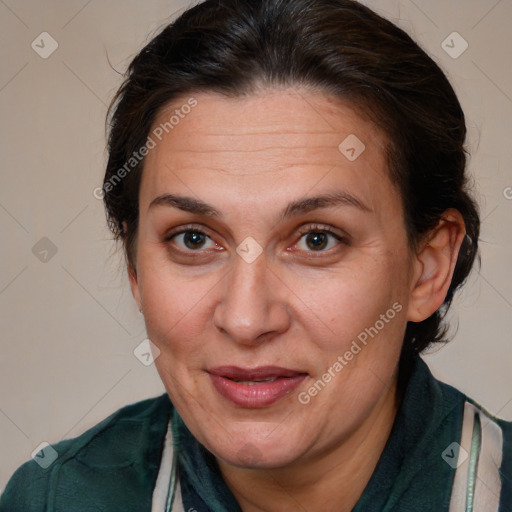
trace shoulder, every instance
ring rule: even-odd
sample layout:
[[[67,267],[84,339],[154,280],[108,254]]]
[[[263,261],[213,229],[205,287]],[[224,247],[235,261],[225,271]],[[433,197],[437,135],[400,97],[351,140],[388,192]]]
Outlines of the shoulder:
[[[394,494],[403,500],[403,510],[408,510],[408,505],[422,496],[429,500],[436,499],[439,503],[436,510],[465,510],[469,499],[474,501],[474,510],[512,510],[512,423],[496,418],[464,393],[454,387],[435,378],[426,363],[419,357],[411,361],[401,413],[397,418],[398,431],[402,433],[396,446],[408,455],[401,464],[403,479],[397,479]]]
[[[436,380],[436,384],[446,396],[457,397],[457,401],[462,400],[462,406],[460,424],[460,435],[456,442],[452,442],[443,453],[443,457],[447,463],[451,463],[445,457],[451,457],[455,470],[452,494],[452,503],[455,509],[462,509],[470,495],[477,510],[492,506],[497,510],[512,510],[512,422],[503,420],[492,414],[476,401],[451,386]]]
[[[498,442],[502,448],[503,452],[508,455],[512,454],[512,421],[503,420],[489,412],[486,408],[469,396],[451,385],[441,381],[434,377],[425,362],[421,360],[422,371],[427,372],[429,376],[430,385],[442,399],[439,401],[443,407],[449,410],[455,406],[459,408],[461,413],[460,421],[466,425],[473,425],[476,418],[482,432],[486,431],[487,436],[492,432],[494,438],[494,442]]]
[[[123,480],[134,478],[145,469],[141,483],[147,487],[156,475],[160,461],[161,451],[172,407],[169,397],[165,394],[159,397],[148,399],[125,406],[76,438],[64,440],[41,450],[34,458],[21,466],[11,478],[0,500],[0,512],[21,511],[27,512],[58,509],[49,505],[51,501],[61,501],[66,494],[80,496],[80,488],[84,486],[94,495],[95,490],[106,486],[103,477],[117,478],[121,480],[115,485],[121,485]],[[90,495],[91,500],[96,498]]]

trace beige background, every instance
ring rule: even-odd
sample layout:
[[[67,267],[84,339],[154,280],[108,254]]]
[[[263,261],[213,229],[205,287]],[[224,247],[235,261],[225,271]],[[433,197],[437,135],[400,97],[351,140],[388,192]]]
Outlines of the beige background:
[[[176,0],[44,0],[0,0],[1,73],[0,78],[1,143],[0,232],[0,321],[1,343],[0,370],[0,491],[12,473],[42,441],[53,443],[63,438],[78,435],[122,405],[164,392],[153,365],[145,368],[132,352],[145,337],[143,323],[131,298],[120,256],[106,231],[102,205],[92,194],[101,183],[105,158],[104,118],[107,105],[121,81],[120,72],[156,30],[190,3]],[[464,293],[456,300],[454,319],[461,324],[453,342],[427,359],[434,373],[464,391],[495,413],[512,421],[512,345],[510,335],[512,311],[512,168],[512,41],[510,32],[511,0],[413,0],[374,0],[365,2],[406,29],[441,65],[456,87],[468,119],[472,171],[479,189],[483,223],[481,271],[473,274]],[[44,60],[30,46],[45,30],[59,43],[56,51]],[[455,30],[468,42],[468,49],[455,60],[440,45]],[[58,252],[44,256],[47,240],[32,249],[43,236],[51,240]],[[461,48],[462,40],[448,40],[453,52]]]

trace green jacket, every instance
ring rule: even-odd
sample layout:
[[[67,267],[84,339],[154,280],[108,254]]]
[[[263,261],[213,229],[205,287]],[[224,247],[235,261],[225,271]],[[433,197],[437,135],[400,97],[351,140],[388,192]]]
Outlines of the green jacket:
[[[146,400],[124,407],[77,438],[63,441],[39,453],[39,463],[32,459],[20,467],[12,477],[0,500],[0,512],[150,512],[153,492],[159,469],[166,432],[171,419],[184,510],[200,512],[240,512],[240,507],[220,476],[214,457],[196,441],[165,394],[157,398]],[[372,477],[353,512],[446,512],[471,510],[472,501],[475,512],[512,512],[512,423],[495,419],[454,388],[435,379],[419,357],[414,363],[403,400],[389,439]],[[53,454],[57,451],[57,458],[44,470],[40,463]],[[459,443],[465,448],[459,452]]]

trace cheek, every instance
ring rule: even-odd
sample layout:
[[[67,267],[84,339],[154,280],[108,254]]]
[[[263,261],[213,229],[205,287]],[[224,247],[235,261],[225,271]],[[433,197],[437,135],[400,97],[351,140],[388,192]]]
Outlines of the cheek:
[[[401,265],[393,259],[386,259],[378,258],[379,264],[375,264],[375,260],[364,263],[353,269],[343,269],[312,281],[306,278],[295,282],[294,287],[300,290],[300,296],[310,309],[313,323],[318,327],[329,334],[321,339],[325,349],[340,349],[340,339],[344,344],[349,343],[366,329],[374,325],[381,315],[386,313],[398,301],[401,305],[404,300],[405,280],[402,279],[403,272],[399,271]],[[394,309],[389,316],[396,317]]]
[[[174,356],[193,351],[200,342],[200,338],[205,328],[205,323],[211,314],[208,310],[209,298],[215,283],[211,276],[194,279],[184,278],[178,274],[172,273],[163,266],[156,268],[152,265],[142,265],[139,274],[139,279],[142,301],[144,305],[144,316],[148,336],[161,350]]]

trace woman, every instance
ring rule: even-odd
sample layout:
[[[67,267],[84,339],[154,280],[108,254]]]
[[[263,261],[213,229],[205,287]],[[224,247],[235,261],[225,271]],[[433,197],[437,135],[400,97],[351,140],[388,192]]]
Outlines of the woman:
[[[164,396],[125,407],[80,437],[56,444],[58,459],[45,471],[31,461],[16,471],[2,498],[1,511],[167,510],[210,511],[504,511],[512,510],[512,424],[496,419],[457,390],[434,379],[419,355],[428,345],[445,341],[444,316],[456,291],[466,279],[477,254],[479,227],[478,210],[467,189],[464,116],[453,90],[438,66],[401,30],[358,3],[348,0],[209,0],[189,10],[160,33],[135,58],[113,104],[107,168],[102,191],[110,227],[124,245],[131,289],[145,321],[156,365],[167,392]]]

